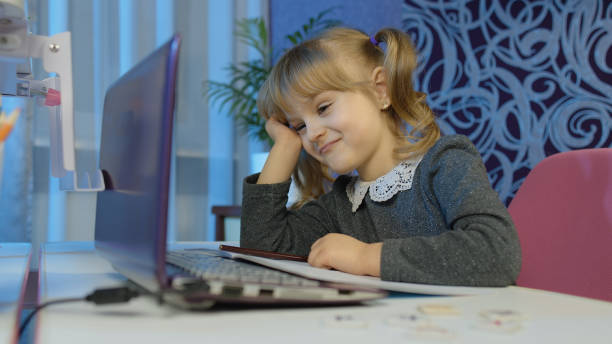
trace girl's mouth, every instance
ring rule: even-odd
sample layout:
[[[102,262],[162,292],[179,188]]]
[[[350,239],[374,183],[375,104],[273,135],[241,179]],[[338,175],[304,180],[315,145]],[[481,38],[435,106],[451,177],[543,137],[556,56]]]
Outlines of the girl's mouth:
[[[336,142],[340,141],[340,139],[335,139],[337,140],[333,140],[325,144],[319,149],[319,153],[322,155],[328,152]]]

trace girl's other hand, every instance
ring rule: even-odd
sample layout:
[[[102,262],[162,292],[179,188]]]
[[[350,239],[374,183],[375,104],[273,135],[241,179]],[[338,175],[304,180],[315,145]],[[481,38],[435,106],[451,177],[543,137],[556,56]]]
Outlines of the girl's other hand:
[[[299,143],[301,149],[301,140],[298,134],[286,124],[281,122],[275,117],[270,117],[266,122],[265,128],[267,132],[272,139],[276,143],[284,143],[282,144],[291,143]]]
[[[334,269],[358,275],[363,275],[380,276],[380,260],[382,247],[382,243],[376,243],[368,244],[347,235],[335,233],[330,233],[317,240],[311,247],[310,253],[308,257],[308,263],[313,266],[329,269]]]

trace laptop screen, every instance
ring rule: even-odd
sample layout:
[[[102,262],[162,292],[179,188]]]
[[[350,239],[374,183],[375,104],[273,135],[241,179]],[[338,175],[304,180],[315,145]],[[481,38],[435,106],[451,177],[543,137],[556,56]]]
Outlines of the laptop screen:
[[[165,260],[172,133],[175,97],[175,87],[180,37],[176,35],[126,73],[107,90],[104,103],[99,164],[105,180],[106,190],[97,194],[95,229],[95,245],[98,252],[113,264],[114,268],[127,277],[151,290],[157,290],[165,281]]]

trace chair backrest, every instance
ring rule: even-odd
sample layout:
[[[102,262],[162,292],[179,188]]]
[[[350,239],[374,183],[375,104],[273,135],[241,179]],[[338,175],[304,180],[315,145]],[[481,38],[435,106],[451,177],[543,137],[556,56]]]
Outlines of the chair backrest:
[[[540,162],[529,174],[519,189],[509,207],[509,211],[516,225],[522,249],[523,265],[516,285],[612,301],[612,148],[601,148],[571,151],[553,155]]]
[[[233,238],[231,237],[236,237],[235,233],[231,233],[234,235],[228,235],[227,230],[225,223],[226,218],[240,218],[241,214],[241,206],[235,205],[230,205],[228,206],[212,206],[211,211],[215,216],[215,241],[223,241],[228,240]],[[239,232],[238,235],[239,238]]]

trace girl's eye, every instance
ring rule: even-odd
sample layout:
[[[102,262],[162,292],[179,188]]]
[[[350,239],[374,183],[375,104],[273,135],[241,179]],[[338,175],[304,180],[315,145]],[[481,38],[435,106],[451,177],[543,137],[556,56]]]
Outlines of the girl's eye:
[[[330,107],[331,103],[327,103],[329,104],[324,104],[319,106],[317,110],[318,114],[320,115],[325,113],[328,108]]]
[[[299,133],[305,129],[306,127],[304,123],[300,123],[294,126],[293,127],[296,132]]]

